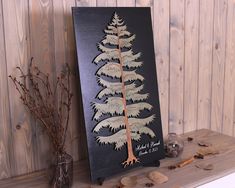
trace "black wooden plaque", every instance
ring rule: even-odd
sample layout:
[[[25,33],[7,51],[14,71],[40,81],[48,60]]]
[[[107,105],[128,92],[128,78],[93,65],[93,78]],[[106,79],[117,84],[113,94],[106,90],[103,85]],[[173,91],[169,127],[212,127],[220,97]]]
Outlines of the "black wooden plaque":
[[[161,122],[156,70],[151,19],[150,8],[106,8],[77,7],[72,8],[78,61],[78,65],[86,131],[91,177],[93,182],[100,178],[105,178],[114,174],[142,165],[153,164],[164,157],[164,153]]]

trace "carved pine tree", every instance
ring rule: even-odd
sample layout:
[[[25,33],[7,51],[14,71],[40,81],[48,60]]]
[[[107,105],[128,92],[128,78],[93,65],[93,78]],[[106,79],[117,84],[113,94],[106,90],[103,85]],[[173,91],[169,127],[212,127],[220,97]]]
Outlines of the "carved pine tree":
[[[95,64],[102,63],[102,65],[98,70],[96,74],[97,76],[98,84],[104,88],[97,94],[97,98],[104,102],[98,103],[92,103],[95,113],[93,119],[98,122],[93,131],[97,133],[103,128],[109,128],[111,135],[103,136],[97,136],[97,142],[101,144],[115,144],[115,150],[119,150],[125,145],[127,145],[128,158],[122,163],[124,167],[139,162],[133,151],[132,141],[140,141],[142,134],[146,134],[153,138],[156,134],[147,126],[154,120],[155,115],[143,118],[139,118],[141,111],[146,110],[150,111],[153,107],[145,101],[149,95],[148,93],[142,94],[144,77],[137,73],[136,69],[142,66],[143,62],[138,61],[141,55],[141,53],[134,54],[131,48],[132,46],[131,42],[135,39],[135,35],[131,34],[127,29],[127,27],[122,19],[115,13],[111,22],[104,31],[106,35],[102,41],[98,44],[98,48],[101,52],[93,61]]]

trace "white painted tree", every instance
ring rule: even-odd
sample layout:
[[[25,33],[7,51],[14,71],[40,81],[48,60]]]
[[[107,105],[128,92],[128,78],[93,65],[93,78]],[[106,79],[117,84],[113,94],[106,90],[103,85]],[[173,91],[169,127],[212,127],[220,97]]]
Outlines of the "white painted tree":
[[[139,118],[141,111],[146,110],[150,111],[153,107],[145,101],[149,95],[148,93],[142,94],[144,77],[137,73],[136,74],[136,69],[142,66],[143,62],[138,61],[141,55],[141,53],[134,54],[131,48],[132,46],[131,42],[135,39],[135,35],[131,34],[127,29],[127,27],[122,19],[115,13],[111,22],[104,31],[106,35],[102,41],[98,44],[98,48],[101,52],[93,61],[95,64],[102,63],[102,65],[98,70],[96,74],[97,76],[98,84],[104,88],[97,94],[97,98],[104,101],[101,103],[92,103],[95,113],[93,119],[98,122],[93,131],[97,133],[103,128],[109,128],[111,135],[103,136],[97,136],[97,142],[101,144],[115,144],[115,150],[120,150],[125,145],[127,145],[127,159],[122,163],[125,167],[140,161],[135,155],[134,156],[132,141],[140,141],[142,134],[146,134],[153,138],[155,134],[148,126],[154,119],[156,115],[150,115],[149,117]]]

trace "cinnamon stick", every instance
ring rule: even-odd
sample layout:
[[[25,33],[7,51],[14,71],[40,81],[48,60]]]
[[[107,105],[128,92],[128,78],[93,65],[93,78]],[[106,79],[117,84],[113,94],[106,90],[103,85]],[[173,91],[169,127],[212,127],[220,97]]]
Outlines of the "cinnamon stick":
[[[193,157],[195,156],[191,157],[178,163],[176,166],[180,168],[185,166],[193,162],[195,158]]]

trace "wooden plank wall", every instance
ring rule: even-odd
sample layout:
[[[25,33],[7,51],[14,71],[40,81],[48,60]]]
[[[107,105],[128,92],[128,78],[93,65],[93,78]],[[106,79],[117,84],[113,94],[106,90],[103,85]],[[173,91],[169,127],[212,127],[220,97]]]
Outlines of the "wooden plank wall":
[[[235,136],[235,23],[235,0],[229,0],[117,0],[0,0],[0,133],[0,179],[30,172],[47,167],[49,158],[48,154],[50,150],[47,138],[34,119],[30,117],[28,113],[22,105],[12,84],[7,77],[10,74],[16,75],[16,66],[20,66],[26,71],[29,59],[33,57],[38,66],[55,78],[60,71],[64,63],[68,61],[74,70],[76,69],[75,47],[71,11],[71,7],[75,6],[124,7],[151,7],[156,59],[156,65],[158,77],[161,112],[164,136],[169,132],[181,133],[201,128],[207,128]],[[86,158],[86,152],[84,129],[81,125],[82,119],[80,115],[81,109],[79,94],[79,90],[76,84],[76,78],[73,78],[72,87],[75,95],[72,107],[70,125],[68,133],[67,150],[77,161]]]

